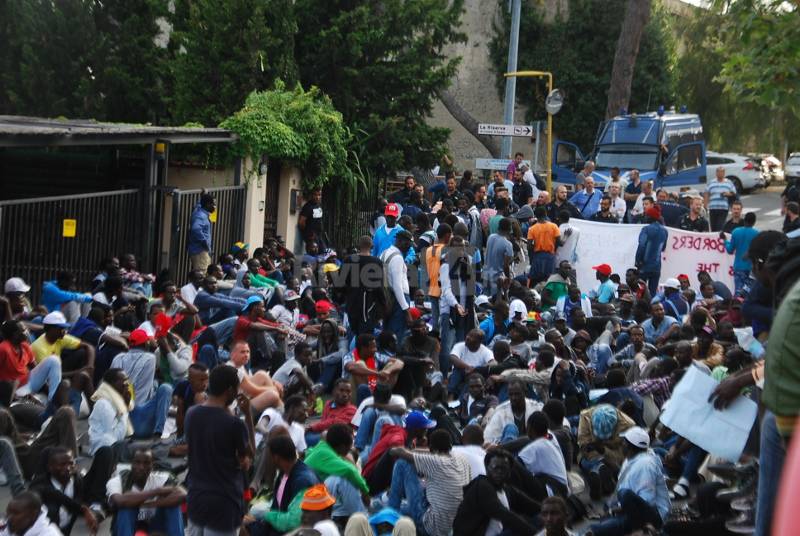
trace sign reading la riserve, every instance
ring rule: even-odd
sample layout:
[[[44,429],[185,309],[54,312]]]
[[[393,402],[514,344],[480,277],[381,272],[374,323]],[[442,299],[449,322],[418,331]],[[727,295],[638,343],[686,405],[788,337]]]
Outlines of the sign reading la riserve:
[[[493,124],[486,124],[480,123],[478,129],[478,135],[505,136],[529,137],[533,135],[534,130],[532,126],[528,125],[515,125]]]
[[[498,170],[505,171],[513,160],[507,159],[499,159],[477,158],[475,161],[475,168],[479,169]],[[522,163],[530,167],[530,160],[523,160]]]

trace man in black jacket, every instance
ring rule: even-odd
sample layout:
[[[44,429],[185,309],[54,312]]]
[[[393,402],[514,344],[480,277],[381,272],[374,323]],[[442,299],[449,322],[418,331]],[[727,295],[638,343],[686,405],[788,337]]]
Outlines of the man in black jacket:
[[[371,238],[366,235],[360,238],[358,242],[359,253],[348,256],[342,266],[338,280],[341,284],[346,286],[346,308],[351,328],[354,334],[373,333],[377,320],[385,314],[386,301],[383,287],[384,283],[384,269],[381,260],[371,255],[371,251],[373,243]]]
[[[464,488],[464,496],[453,523],[453,534],[483,536],[491,523],[500,523],[499,530],[516,535],[530,535],[536,532],[531,520],[515,512],[525,512],[528,516],[539,512],[540,505],[517,488],[508,484],[514,457],[508,452],[501,449],[493,449],[486,454],[485,463],[487,474],[476,477]],[[507,507],[500,499],[500,494],[505,496]]]

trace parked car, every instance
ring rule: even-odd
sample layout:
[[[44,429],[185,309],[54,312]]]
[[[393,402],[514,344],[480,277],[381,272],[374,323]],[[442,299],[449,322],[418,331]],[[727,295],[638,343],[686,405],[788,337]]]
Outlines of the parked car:
[[[721,166],[725,168],[725,175],[736,187],[737,191],[740,195],[755,188],[760,188],[764,187],[766,183],[762,175],[760,162],[750,157],[733,153],[716,153],[711,151],[707,151],[706,158],[706,169],[707,179],[709,183],[716,177],[716,169]]]
[[[787,160],[784,169],[784,176],[787,181],[792,180],[796,180],[800,179],[800,153],[792,153]]]

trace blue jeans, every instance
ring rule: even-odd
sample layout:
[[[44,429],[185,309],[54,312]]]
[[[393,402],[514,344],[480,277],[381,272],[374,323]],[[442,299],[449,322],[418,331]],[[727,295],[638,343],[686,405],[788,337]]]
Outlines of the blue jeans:
[[[0,467],[5,473],[13,497],[26,490],[23,473],[17,458],[15,448],[10,439],[6,437],[0,437]]]
[[[456,396],[460,396],[465,384],[465,374],[463,369],[457,368],[455,366],[452,370],[448,380],[448,392]]]
[[[172,387],[167,384],[163,384],[158,387],[154,396],[148,401],[140,405],[136,404],[134,408],[129,414],[130,419],[134,430],[134,437],[141,438],[148,438],[153,435],[161,435],[167,418],[172,395]]]
[[[748,294],[752,283],[750,276],[750,271],[738,271],[734,270],[733,274],[734,278],[734,283],[735,287],[734,294],[737,295],[743,295]]]
[[[441,341],[439,358],[441,371],[445,376],[450,370],[451,365],[450,360],[450,352],[455,342],[455,330],[450,324],[449,308],[447,311],[440,311],[439,322],[440,341]]]
[[[550,275],[554,272],[555,264],[555,255],[548,252],[540,251],[534,253],[530,261],[530,267],[529,276],[531,280],[531,284],[534,285],[549,278]]]
[[[199,350],[197,356],[197,362],[204,364],[208,369],[210,371],[217,365],[221,363],[216,348],[211,344],[204,344]]]
[[[308,448],[315,446],[318,444],[322,436],[321,433],[314,432],[308,431],[310,432],[306,432],[305,437],[306,444]]]
[[[366,508],[363,503],[360,490],[344,477],[336,476],[330,476],[325,479],[324,483],[330,493],[336,500],[333,510],[332,517],[348,517],[358,512],[367,512]]]
[[[405,335],[407,329],[406,322],[406,312],[395,302],[390,316],[387,322],[386,328],[392,331],[396,336],[398,341],[402,341]],[[409,299],[407,295],[406,297],[407,301]]]
[[[356,389],[356,406],[360,405],[363,400],[372,396],[372,392],[367,384],[360,384]]]
[[[681,476],[694,483],[697,480],[698,470],[702,464],[708,452],[693,444],[687,452],[684,458],[684,463]]]
[[[775,416],[772,412],[767,410],[762,417],[760,442],[759,471],[758,486],[756,502],[756,509],[755,536],[770,536],[772,517],[786,454],[786,447],[783,439],[778,432],[775,420]]]
[[[519,429],[515,424],[511,423],[506,425],[503,429],[500,440],[501,445],[508,442],[515,440],[519,438]]]
[[[422,484],[414,466],[406,460],[399,459],[395,463],[393,468],[391,484],[388,495],[388,506],[404,515],[409,516],[414,522],[418,529],[422,527],[423,516],[429,505]]]
[[[31,393],[37,393],[44,385],[48,385],[48,400],[52,400],[55,393],[58,388],[62,378],[61,363],[59,358],[51,355],[45,358],[29,372],[28,383],[23,387],[28,387]]]
[[[429,297],[431,305],[431,322],[434,327],[436,327],[439,325],[440,309],[440,297]]]
[[[647,283],[648,287],[651,297],[655,297],[658,291],[659,280],[661,275],[659,270],[659,272],[640,272],[639,277]]]
[[[155,516],[148,521],[149,533],[164,533],[168,536],[183,536],[184,532],[184,525],[180,507],[177,506],[168,508],[157,508]],[[112,526],[112,536],[132,536],[135,532],[139,511],[138,507],[128,509],[120,509],[116,512]]]
[[[648,523],[652,523],[658,529],[662,524],[662,520],[656,508],[646,502],[631,490],[625,489],[618,492],[618,500],[622,509],[621,513],[592,525],[591,530],[594,536],[623,536],[643,527]]]

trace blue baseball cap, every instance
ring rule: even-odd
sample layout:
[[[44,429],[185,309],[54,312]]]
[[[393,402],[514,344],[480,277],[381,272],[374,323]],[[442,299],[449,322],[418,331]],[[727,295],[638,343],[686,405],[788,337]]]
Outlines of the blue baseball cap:
[[[401,516],[397,511],[391,508],[386,507],[375,514],[369,518],[370,525],[375,526],[385,523],[389,524],[393,526],[397,523]]]
[[[428,418],[423,412],[415,410],[407,414],[404,420],[404,427],[407,429],[430,429],[437,426],[437,421]]]
[[[246,304],[242,307],[242,312],[244,312],[248,311],[250,307],[254,304],[259,303],[263,303],[263,299],[259,296],[249,296],[251,297],[247,298]]]

